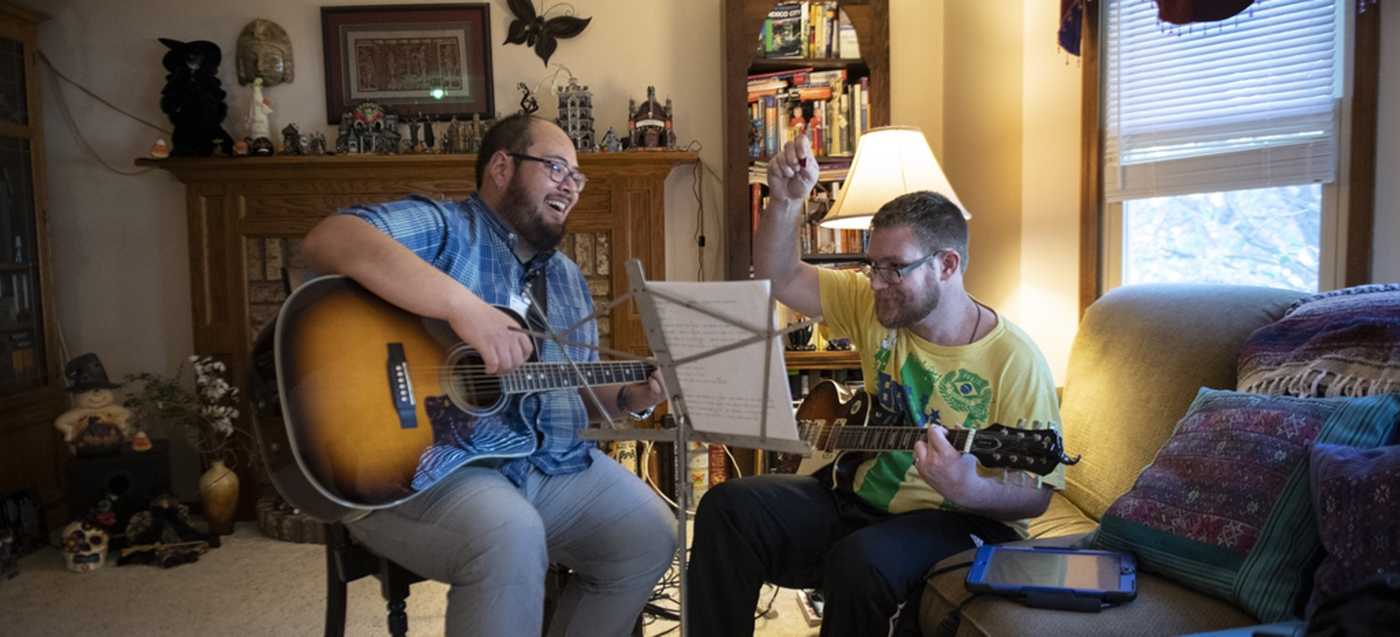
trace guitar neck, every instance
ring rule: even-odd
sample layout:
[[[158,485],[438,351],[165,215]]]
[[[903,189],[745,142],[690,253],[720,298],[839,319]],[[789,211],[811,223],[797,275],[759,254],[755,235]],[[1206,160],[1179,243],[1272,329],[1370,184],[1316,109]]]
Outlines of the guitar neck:
[[[814,448],[824,451],[908,451],[913,449],[915,442],[926,437],[926,430],[922,428],[901,426],[848,426],[806,425],[802,427],[803,438],[811,443]],[[959,429],[948,431],[946,437],[953,448],[961,452],[969,450],[971,440],[976,434],[976,430]]]
[[[503,392],[510,394],[582,387],[586,385],[642,382],[648,378],[654,369],[648,363],[635,361],[597,362],[582,363],[572,364],[567,362],[529,363],[500,377]]]

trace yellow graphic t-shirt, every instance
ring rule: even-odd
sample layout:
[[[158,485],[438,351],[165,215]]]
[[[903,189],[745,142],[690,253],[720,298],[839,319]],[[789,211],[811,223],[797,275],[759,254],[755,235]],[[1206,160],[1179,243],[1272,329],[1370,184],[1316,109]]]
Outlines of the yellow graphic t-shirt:
[[[875,315],[874,293],[866,277],[854,271],[819,270],[823,321],[833,332],[850,338],[860,355],[865,387],[887,409],[904,415],[911,425],[922,427],[937,423],[952,431],[961,428],[978,429],[994,423],[1014,427],[1019,420],[1051,423],[1058,432],[1060,420],[1053,378],[1042,354],[1026,334],[1001,315],[993,331],[967,346],[942,346],[926,340],[907,329],[892,330],[881,325]],[[912,450],[881,453],[856,469],[854,492],[873,506],[894,513],[931,508],[958,509],[956,503],[947,501],[923,480],[914,467]],[[1057,490],[1064,489],[1064,467],[1060,466],[1043,480]],[[1006,523],[1023,536],[1027,535],[1028,519]],[[980,474],[998,476],[1001,470],[989,471],[978,465]]]

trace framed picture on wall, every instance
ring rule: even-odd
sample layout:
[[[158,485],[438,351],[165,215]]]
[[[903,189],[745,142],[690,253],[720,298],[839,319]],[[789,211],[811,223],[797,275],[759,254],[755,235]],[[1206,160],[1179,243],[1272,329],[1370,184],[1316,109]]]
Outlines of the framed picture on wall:
[[[484,3],[461,4],[322,7],[321,13],[326,69],[327,122],[335,124],[358,103],[371,100],[404,117],[419,114],[467,117],[474,113],[494,118],[489,5]]]

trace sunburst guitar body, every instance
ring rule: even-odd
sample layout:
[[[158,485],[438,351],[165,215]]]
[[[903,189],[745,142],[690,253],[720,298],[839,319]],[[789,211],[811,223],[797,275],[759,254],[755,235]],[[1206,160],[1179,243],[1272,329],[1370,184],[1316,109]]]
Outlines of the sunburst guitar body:
[[[529,455],[536,449],[536,434],[517,418],[488,418],[514,408],[530,393],[601,383],[641,382],[652,368],[640,362],[530,362],[504,375],[486,375],[480,356],[457,338],[445,322],[420,317],[387,303],[345,276],[316,278],[296,290],[284,304],[272,333],[260,336],[254,354],[259,446],[280,492],[291,504],[324,521],[345,521],[404,502],[418,493],[412,483],[426,452],[440,441],[465,453],[467,463],[485,463]],[[524,319],[507,308],[500,308],[525,327]]]

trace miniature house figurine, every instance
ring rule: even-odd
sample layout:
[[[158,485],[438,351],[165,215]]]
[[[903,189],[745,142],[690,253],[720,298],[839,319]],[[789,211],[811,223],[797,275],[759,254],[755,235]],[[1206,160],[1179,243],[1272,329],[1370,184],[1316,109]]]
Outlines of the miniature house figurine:
[[[617,152],[623,149],[622,141],[616,134],[613,128],[609,127],[600,141],[598,147],[598,152]]]
[[[294,123],[290,123],[282,129],[283,141],[283,153],[291,155],[304,155],[305,151],[300,132]]]
[[[648,86],[646,99],[639,107],[634,100],[629,100],[629,116],[628,120],[629,134],[627,145],[628,149],[670,150],[675,148],[675,135],[673,129],[673,119],[671,102],[669,97],[664,106],[657,101],[654,86]]]
[[[580,152],[591,152],[597,149],[594,130],[594,119],[592,114],[591,93],[586,86],[579,85],[576,78],[571,77],[567,86],[558,88],[558,116],[556,122],[573,141],[576,149]]]
[[[374,102],[363,102],[356,106],[353,110],[342,114],[340,121],[336,149],[340,153],[358,154],[379,153],[397,153],[400,148],[402,136],[398,129],[398,116],[388,112]]]

